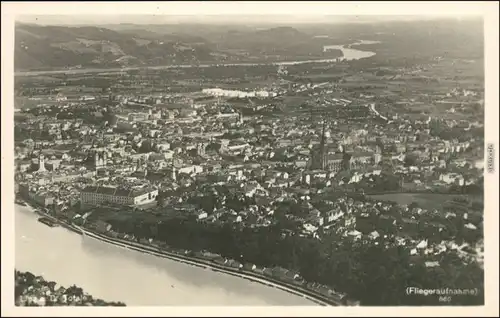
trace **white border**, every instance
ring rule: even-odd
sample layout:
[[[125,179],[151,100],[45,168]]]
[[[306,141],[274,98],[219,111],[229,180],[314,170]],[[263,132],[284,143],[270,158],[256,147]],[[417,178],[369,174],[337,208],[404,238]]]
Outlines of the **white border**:
[[[1,225],[2,229],[2,316],[144,316],[314,316],[330,316],[334,315],[357,316],[498,316],[498,151],[498,22],[498,2],[311,2],[212,2],[112,2],[35,2],[1,3],[2,43],[2,144],[2,211]],[[160,307],[90,308],[49,307],[29,308],[17,308],[13,306],[14,231],[13,222],[14,217],[13,172],[13,53],[14,15],[85,15],[89,16],[104,15],[158,14],[177,15],[237,15],[243,13],[247,15],[270,15],[292,15],[296,18],[307,16],[319,16],[329,12],[333,15],[434,15],[460,16],[481,15],[485,18],[486,68],[486,142],[496,144],[495,174],[485,174],[485,288],[486,292],[485,307],[360,307],[350,308],[326,307]]]

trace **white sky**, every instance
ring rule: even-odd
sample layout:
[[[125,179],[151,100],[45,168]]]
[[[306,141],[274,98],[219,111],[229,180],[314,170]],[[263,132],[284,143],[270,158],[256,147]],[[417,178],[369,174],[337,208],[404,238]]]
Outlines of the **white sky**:
[[[492,7],[483,2],[430,2],[426,1],[404,2],[389,2],[385,1],[371,2],[319,2],[315,1],[279,2],[272,1],[260,2],[222,2],[218,1],[202,2],[147,2],[48,2],[38,3],[34,2],[2,3],[2,16],[5,12],[16,15],[16,21],[44,24],[104,24],[127,23],[145,24],[191,22],[222,23],[234,22],[247,23],[256,22],[265,23],[338,22],[353,21],[353,16],[357,15],[363,21],[396,19],[397,20],[419,19],[439,16],[458,17],[465,17],[473,15],[482,15]]]

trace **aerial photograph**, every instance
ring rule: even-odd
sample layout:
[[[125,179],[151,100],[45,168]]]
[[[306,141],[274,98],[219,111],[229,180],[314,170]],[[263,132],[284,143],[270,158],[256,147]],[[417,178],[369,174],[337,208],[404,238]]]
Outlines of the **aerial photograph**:
[[[391,16],[338,16],[326,14],[314,19],[207,16],[112,16],[78,20],[78,16],[17,16],[14,33],[14,137],[15,306],[481,306],[485,304],[484,241],[485,46],[483,17]]]

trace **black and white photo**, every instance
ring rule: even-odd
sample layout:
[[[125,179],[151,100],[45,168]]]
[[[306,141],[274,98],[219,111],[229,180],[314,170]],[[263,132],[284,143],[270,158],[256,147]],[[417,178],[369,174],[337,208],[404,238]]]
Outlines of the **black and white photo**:
[[[485,243],[486,213],[498,213],[486,206],[485,191],[498,166],[495,150],[499,143],[486,132],[489,110],[485,87],[485,18],[481,15],[390,14],[383,15],[339,14],[334,11],[311,15],[241,13],[236,14],[172,14],[165,11],[152,14],[46,14],[16,14],[13,29],[13,122],[11,190],[1,189],[13,192],[11,209],[1,211],[13,215],[13,266],[3,275],[14,275],[13,304],[17,307],[255,306],[402,307],[485,307],[487,283],[485,255],[499,246]]]

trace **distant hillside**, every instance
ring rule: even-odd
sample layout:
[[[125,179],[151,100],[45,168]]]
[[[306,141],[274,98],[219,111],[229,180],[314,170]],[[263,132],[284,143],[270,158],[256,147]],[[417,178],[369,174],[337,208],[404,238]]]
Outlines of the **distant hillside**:
[[[119,32],[104,28],[90,27],[42,26],[21,24],[16,26],[15,35],[15,70],[22,70],[48,68],[56,68],[80,66],[85,67],[115,67],[133,65],[161,65],[191,63],[214,60],[214,56],[209,43],[201,37],[178,34],[172,35],[163,35],[136,29]]]
[[[276,27],[262,30],[242,31],[228,31],[222,38],[223,40],[219,43],[222,47],[226,47],[232,49],[244,49],[255,54],[281,55],[288,56],[304,56],[311,55],[319,56],[323,54],[323,43],[317,39],[294,28],[290,27]]]
[[[243,62],[259,60],[282,60],[333,57],[341,56],[341,52],[323,52],[323,42],[292,27],[276,27],[261,30],[242,26],[231,27],[192,25],[143,25],[123,24],[105,27],[91,26],[70,27],[64,26],[44,26],[25,24],[17,24],[15,32],[15,71],[32,70],[47,70],[73,67],[96,68],[208,63],[213,62]]]
[[[310,40],[310,36],[304,34],[296,29],[289,27],[278,27],[269,29],[253,31],[246,31],[230,30],[223,38],[226,45],[240,48],[243,47],[268,46],[276,48],[291,46],[295,43],[303,42]]]
[[[309,37],[296,29],[291,27],[276,27],[271,29],[260,30],[255,33],[255,35],[261,37],[261,39],[271,39],[283,41],[297,39],[303,40]]]

